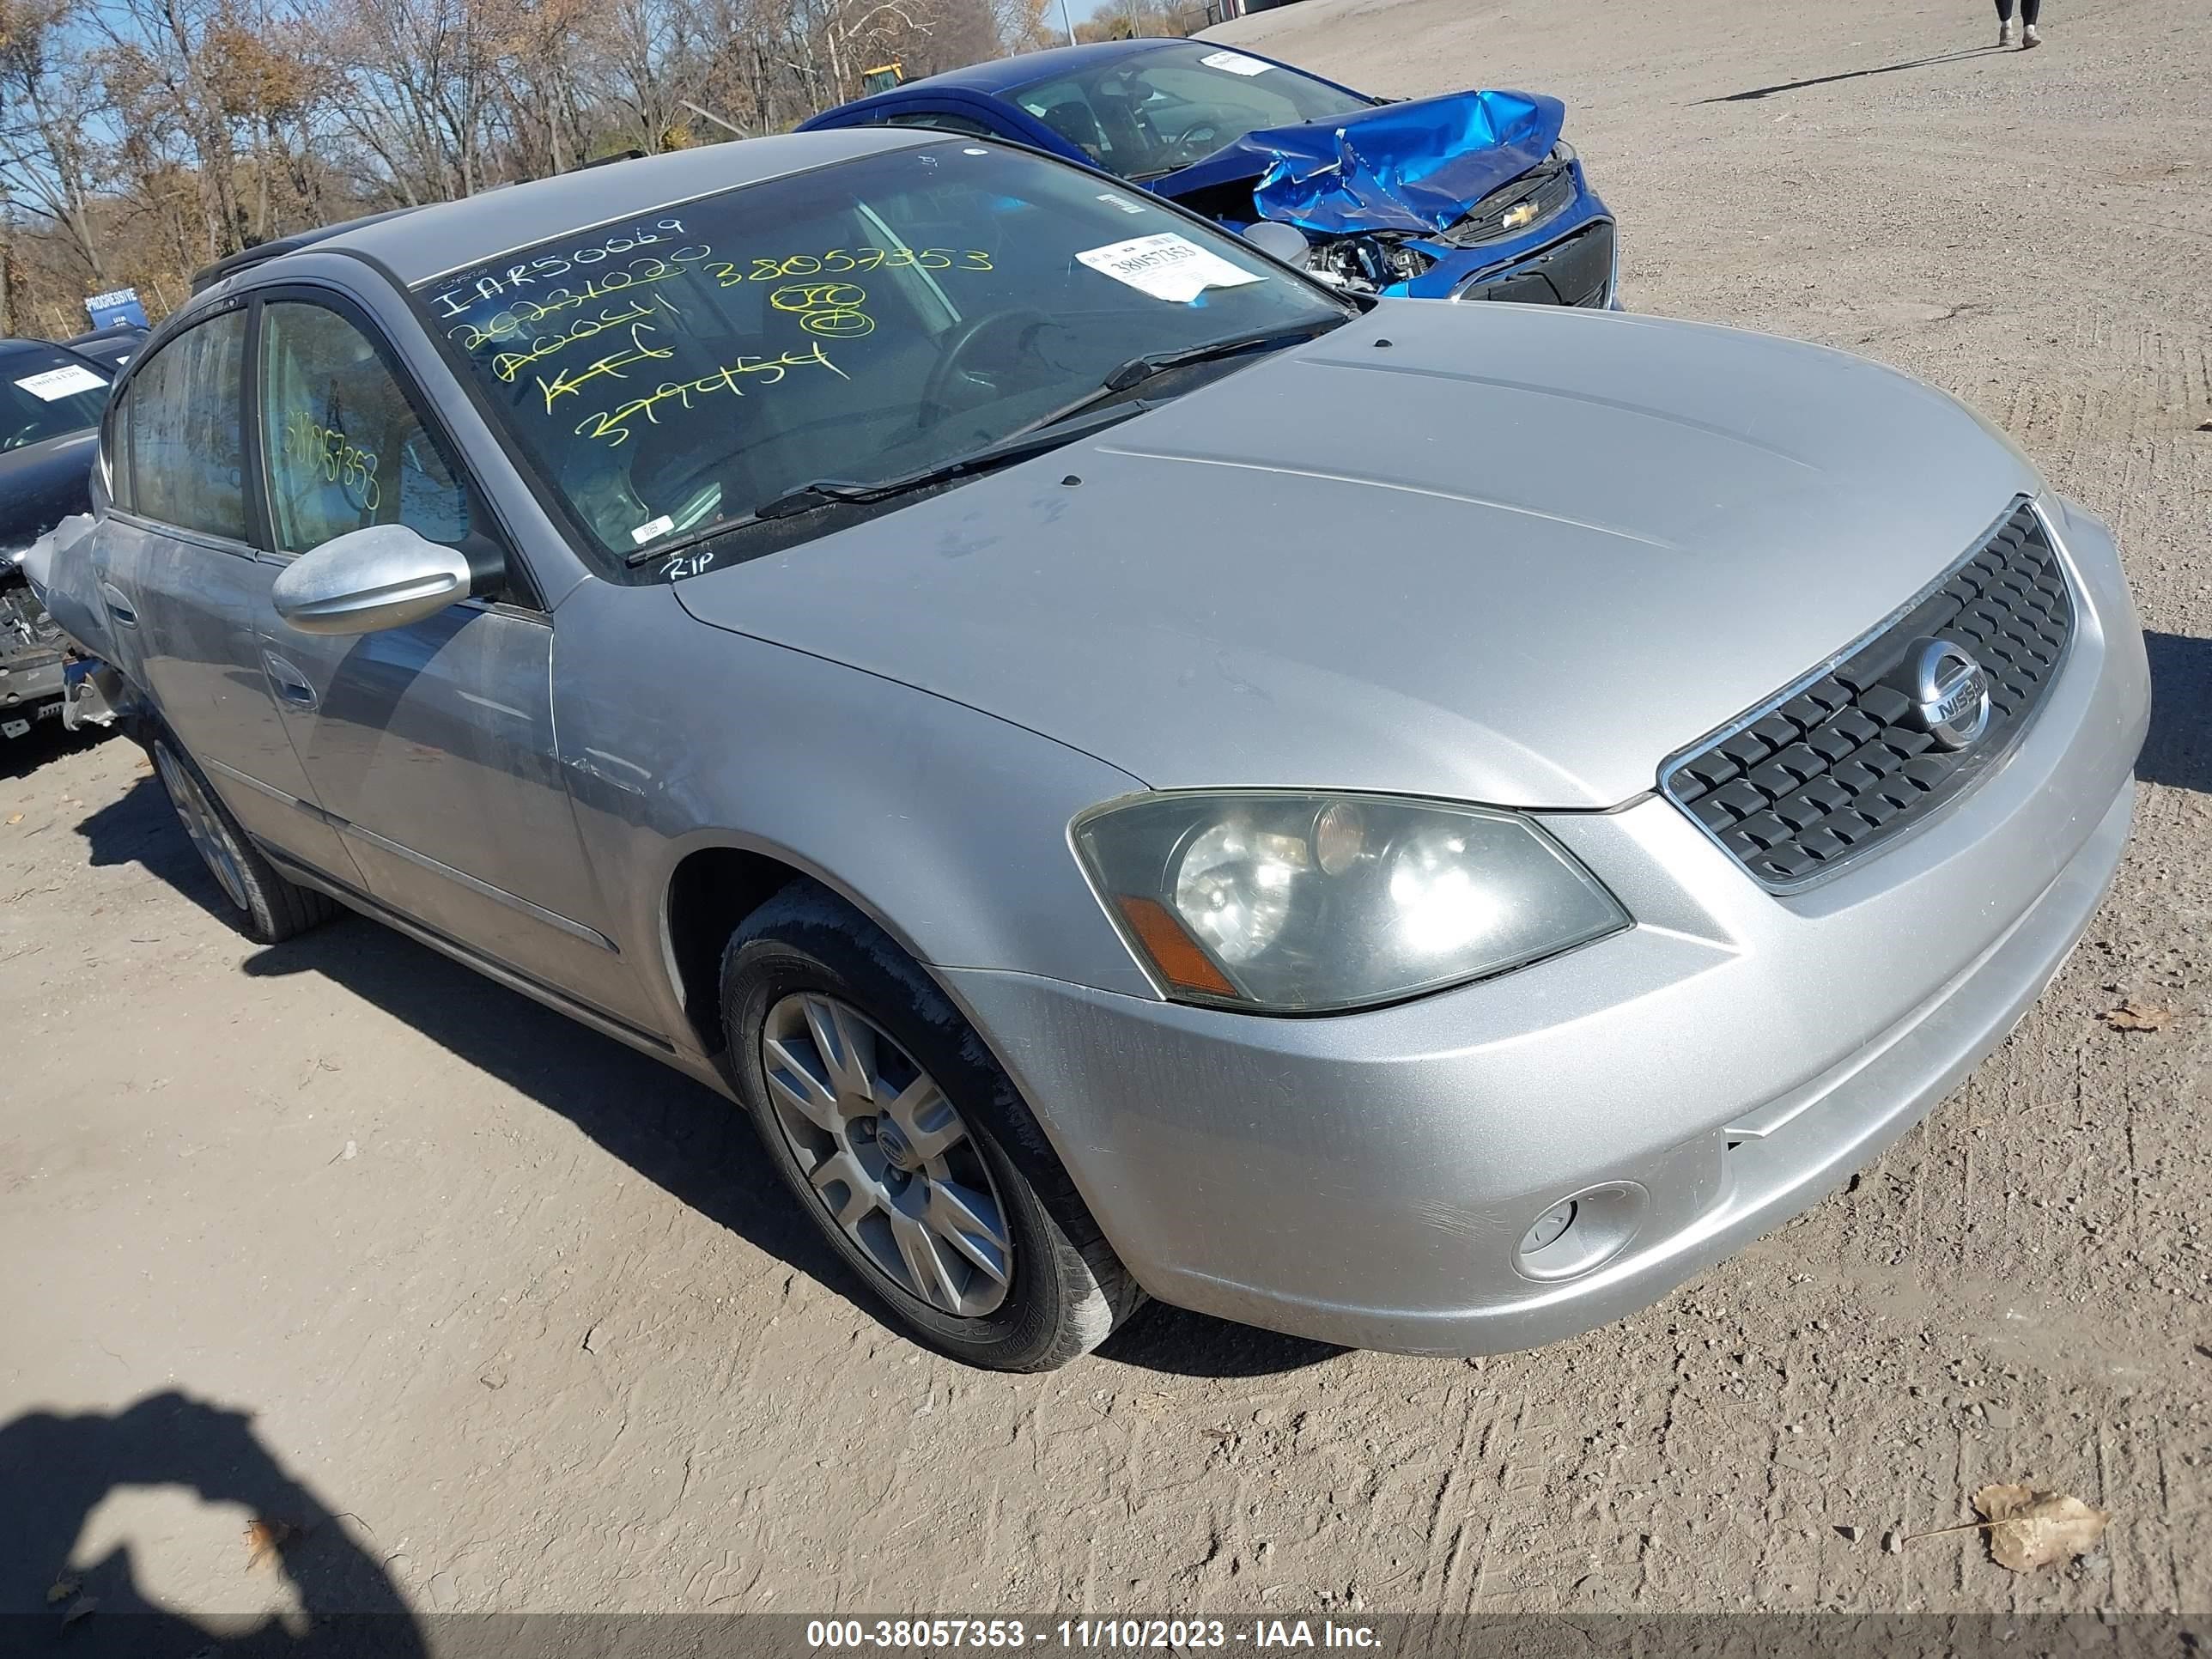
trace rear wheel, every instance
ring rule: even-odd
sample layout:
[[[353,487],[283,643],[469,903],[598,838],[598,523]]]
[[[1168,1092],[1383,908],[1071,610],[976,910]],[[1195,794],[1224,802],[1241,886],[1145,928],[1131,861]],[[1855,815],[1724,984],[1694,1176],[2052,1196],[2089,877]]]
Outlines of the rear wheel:
[[[733,935],[723,960],[722,1000],[735,1084],[774,1163],[830,1241],[908,1333],[928,1346],[972,1364],[1015,1371],[1052,1370],[1097,1346],[1143,1298],[1108,1245],[1011,1081],[939,988],[880,930],[832,895],[802,881],[763,905]]]
[[[155,769],[185,832],[222,891],[224,914],[247,937],[263,945],[277,943],[329,919],[339,908],[327,896],[291,883],[278,873],[233,817],[196,763],[169,732],[158,726],[146,736],[146,744]]]

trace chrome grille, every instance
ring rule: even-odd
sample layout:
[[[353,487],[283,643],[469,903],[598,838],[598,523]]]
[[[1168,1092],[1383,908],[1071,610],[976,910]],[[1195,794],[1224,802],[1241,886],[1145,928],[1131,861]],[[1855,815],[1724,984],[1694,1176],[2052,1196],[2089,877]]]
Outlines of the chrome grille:
[[[2057,556],[2039,517],[2025,497],[2014,504],[1957,568],[1844,658],[1745,714],[1662,769],[1660,787],[1764,884],[1780,892],[1802,888],[1910,829],[1997,760],[2024,729],[2056,675],[2074,633],[2075,610]],[[1988,727],[1964,750],[1947,750],[1916,720],[1913,700],[1899,684],[1918,643],[1935,635],[1960,643],[1977,659],[1988,677],[1990,707]]]

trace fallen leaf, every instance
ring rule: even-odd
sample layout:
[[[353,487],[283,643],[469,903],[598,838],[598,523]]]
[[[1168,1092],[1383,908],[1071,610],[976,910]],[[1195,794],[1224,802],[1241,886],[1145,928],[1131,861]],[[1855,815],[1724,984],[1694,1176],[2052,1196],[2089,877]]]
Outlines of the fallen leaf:
[[[2172,1012],[2166,1008],[2132,999],[2104,1013],[2100,1018],[2112,1029],[2123,1032],[2153,1031],[2163,1029],[2172,1018]]]
[[[99,1605],[97,1598],[89,1596],[80,1596],[65,1612],[61,1621],[62,1627],[65,1628],[95,1612]]]
[[[244,1534],[249,1549],[248,1571],[253,1570],[278,1555],[286,1543],[297,1534],[297,1528],[288,1522],[256,1517],[249,1525]]]
[[[64,1577],[57,1579],[46,1593],[46,1600],[49,1605],[56,1604],[75,1595],[81,1587],[81,1580],[72,1577]]]
[[[1989,1545],[1993,1559],[2014,1572],[2024,1572],[2069,1560],[2091,1551],[2101,1536],[2111,1516],[2069,1494],[2033,1490],[2026,1486],[2001,1484],[1984,1486],[1972,1497],[1973,1507],[1989,1523]]]

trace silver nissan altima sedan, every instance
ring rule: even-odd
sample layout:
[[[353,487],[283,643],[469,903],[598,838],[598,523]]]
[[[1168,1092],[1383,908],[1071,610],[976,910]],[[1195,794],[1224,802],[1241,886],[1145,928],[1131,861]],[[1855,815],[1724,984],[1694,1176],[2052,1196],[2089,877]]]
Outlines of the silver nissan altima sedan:
[[[1041,1370],[1091,1349],[1146,1297],[1328,1341],[1442,1355],[1524,1348],[1626,1315],[1819,1199],[1925,1115],[2022,1016],[2082,933],[2123,853],[2148,692],[2140,630],[2108,532],[1954,399],[1863,359],[1729,329],[1559,308],[1346,299],[1173,206],[1018,148],[927,131],[845,130],[753,141],[592,170],[264,247],[216,269],[119,380],[103,434],[96,525],[69,572],[179,816],[249,936],[272,942],[350,905],[726,1091],[823,1235],[915,1339],[978,1365]]]

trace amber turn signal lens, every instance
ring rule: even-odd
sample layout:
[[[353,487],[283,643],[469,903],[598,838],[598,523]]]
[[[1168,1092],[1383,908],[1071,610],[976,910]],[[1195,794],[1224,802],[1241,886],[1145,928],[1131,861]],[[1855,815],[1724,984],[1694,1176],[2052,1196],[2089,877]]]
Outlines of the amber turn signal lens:
[[[1139,896],[1117,896],[1116,902],[1133,933],[1160,972],[1180,988],[1231,999],[1239,994],[1236,988],[1189,936],[1175,917],[1159,902]]]

